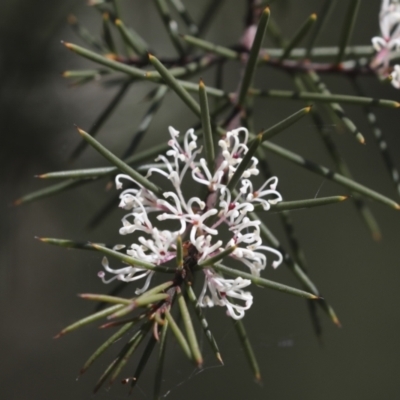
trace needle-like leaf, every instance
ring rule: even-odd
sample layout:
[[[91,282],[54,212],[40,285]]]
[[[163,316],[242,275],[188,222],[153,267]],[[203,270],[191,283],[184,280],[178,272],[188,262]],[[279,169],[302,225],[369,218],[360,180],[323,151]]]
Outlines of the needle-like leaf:
[[[241,83],[237,102],[238,106],[243,106],[246,98],[248,94],[248,90],[252,83],[256,67],[259,54],[266,31],[270,15],[270,11],[267,6],[262,13],[257,27],[257,31],[250,51],[246,66]]]
[[[168,320],[169,327],[175,336],[178,342],[185,354],[188,358],[189,360],[193,360],[192,353],[188,344],[188,343],[179,327],[170,313],[168,309],[165,311],[165,315],[167,322]]]
[[[185,50],[180,40],[178,32],[178,26],[176,21],[172,17],[168,6],[165,0],[154,0],[154,2],[160,15],[164,25],[167,31],[174,46],[180,57],[185,57]]]
[[[201,367],[203,360],[200,350],[198,342],[189,311],[188,310],[184,297],[179,286],[176,289],[178,305],[180,310],[180,314],[182,318],[188,340],[188,342],[192,355],[194,361],[196,362],[197,366]]]
[[[344,55],[345,49],[350,41],[351,37],[353,31],[361,0],[351,0],[349,5],[343,25],[341,36],[339,42],[339,53],[336,60],[336,63],[339,64],[342,62]]]
[[[256,380],[256,381],[261,382],[261,375],[259,365],[256,358],[254,351],[249,339],[245,328],[242,320],[232,320],[234,326],[245,353],[251,369]]]
[[[166,345],[166,340],[168,329],[168,320],[164,318],[161,333],[158,356],[157,365],[155,374],[154,393],[154,400],[161,400],[161,391],[163,372],[164,361],[165,357]]]
[[[199,304],[196,296],[191,285],[186,285],[186,292],[190,301],[194,307],[195,313],[199,320],[201,324],[207,339],[209,342],[214,352],[217,359],[223,364],[222,358],[217,344],[214,337],[209,328],[209,325]]]
[[[270,207],[270,211],[274,212],[278,212],[294,210],[299,209],[316,207],[339,203],[349,199],[349,196],[331,196],[327,197],[318,198],[310,199],[299,200],[289,201],[283,201],[276,204],[272,204]],[[256,205],[254,210],[261,211],[262,209],[262,205]]]
[[[113,344],[118,340],[127,332],[133,327],[134,323],[135,322],[131,322],[124,324],[119,330],[108,339],[93,353],[85,363],[81,369],[80,371],[80,375],[84,373],[93,363],[98,357],[102,354]]]
[[[306,115],[311,111],[311,107],[306,107],[302,109],[291,115],[270,128],[262,132],[262,142],[271,138],[282,131],[286,129],[295,123]]]
[[[323,166],[305,159],[301,156],[297,154],[270,142],[264,142],[261,146],[285,159],[294,163],[308,170],[324,177],[329,180],[331,180],[349,189],[357,192],[376,201],[383,203],[397,210],[400,210],[400,205],[394,201],[387,197],[351,179],[347,178],[342,175],[332,171]]]
[[[311,92],[301,91],[273,90],[275,89],[267,90],[250,89],[249,94],[261,97],[282,99],[301,100],[308,100],[317,102],[332,103],[337,102],[358,105],[366,105],[378,107],[396,108],[400,108],[400,103],[394,100],[380,99],[362,96],[355,96],[340,94],[328,94]]]
[[[213,137],[210,118],[210,113],[208,103],[207,95],[204,83],[201,79],[199,85],[199,96],[201,111],[201,119],[204,137],[204,147],[207,164],[210,171],[214,171],[215,158],[214,145],[213,141]]]
[[[123,98],[133,81],[128,80],[120,88],[115,95],[111,100],[106,107],[100,114],[92,125],[88,132],[89,135],[94,136],[96,135],[115,110]],[[83,151],[87,147],[88,143],[86,140],[82,140],[81,142],[75,149],[71,155],[71,160],[76,159]]]
[[[147,57],[148,47],[144,40],[132,29],[128,29],[123,22],[119,19],[115,20],[115,24],[120,32],[127,45],[130,46],[135,53],[142,57]]]
[[[295,48],[307,34],[310,30],[314,24],[317,19],[317,15],[312,13],[300,28],[295,34],[292,39],[288,42],[284,49],[283,53],[280,58],[280,62],[281,62],[289,56],[293,48]]]
[[[221,264],[214,264],[213,268],[225,274],[235,277],[240,277],[251,280],[254,284],[271,289],[283,292],[308,299],[318,299],[319,297],[307,292],[285,285],[256,276],[249,273],[243,272],[239,270],[230,268],[225,266]]]
[[[79,128],[77,128],[81,136],[95,149],[105,158],[123,172],[130,176],[134,180],[140,185],[154,193],[156,195],[161,197],[163,192],[161,188],[158,187],[132,168],[126,163],[116,156],[102,145],[95,139],[86,132]]]

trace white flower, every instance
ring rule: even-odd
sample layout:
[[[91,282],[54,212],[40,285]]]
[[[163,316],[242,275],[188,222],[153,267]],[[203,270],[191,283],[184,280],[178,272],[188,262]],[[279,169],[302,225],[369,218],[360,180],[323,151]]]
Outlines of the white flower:
[[[382,0],[381,8],[379,16],[379,20],[381,36],[372,37],[371,41],[374,48],[377,52],[371,63],[371,67],[376,70],[381,77],[384,78],[389,74],[389,66],[391,53],[400,47],[400,4],[398,0]]]
[[[147,276],[145,284],[142,289],[136,289],[136,294],[140,294],[147,290],[150,283],[151,278],[154,273],[153,271],[147,270],[142,268],[130,266],[114,270],[109,267],[108,259],[104,256],[102,263],[103,266],[106,271],[115,275],[106,281],[104,271],[99,271],[98,276],[102,279],[103,283],[107,284],[115,280],[118,280],[126,282],[130,282],[141,279]]]
[[[247,266],[250,270],[252,274],[256,276],[260,276],[261,271],[264,270],[267,264],[267,258],[265,254],[259,251],[269,252],[274,254],[276,259],[271,264],[274,269],[275,269],[280,265],[283,260],[281,253],[275,249],[268,246],[264,246],[259,244],[261,240],[258,235],[255,235],[254,240],[256,242],[245,247],[237,247],[231,254],[232,257],[238,260]],[[250,233],[247,242],[251,242],[252,238]],[[234,244],[234,240],[231,241],[232,245]]]
[[[202,235],[197,238],[195,242],[195,246],[198,251],[201,251],[201,255],[199,259],[198,258],[198,262],[204,261],[207,257],[211,256],[218,250],[223,250],[222,246],[223,242],[222,240],[218,240],[217,242],[213,244],[211,242],[212,238],[211,234],[206,236]]]
[[[241,193],[231,202],[231,194],[229,190],[225,186],[221,191],[220,201],[219,205],[221,209],[219,215],[229,220],[230,225],[239,223],[246,214],[255,210],[252,204],[245,202],[239,203]]]
[[[171,126],[168,128],[171,136],[171,140],[168,143],[172,149],[167,151],[167,156],[172,156],[177,159],[183,162],[190,160],[193,156],[193,150],[197,148],[197,137],[194,133],[194,129],[190,129],[186,132],[184,142],[184,150],[180,145],[177,139],[179,136],[179,131],[176,130]]]
[[[134,208],[132,213],[125,215],[122,220],[123,226],[119,232],[121,235],[125,235],[137,231],[137,230],[147,232],[145,233],[152,234],[153,226],[148,217],[148,212],[156,210],[154,207],[146,209],[142,202],[142,199],[138,196],[135,200],[137,207]],[[128,220],[133,216],[133,222]]]
[[[222,155],[226,162],[229,169],[229,174],[228,178],[230,179],[236,170],[237,166],[242,161],[243,155],[247,153],[248,149],[247,145],[248,137],[248,132],[246,128],[238,128],[227,133],[226,138],[219,141],[219,145],[222,150]],[[258,160],[254,157],[252,157],[252,166],[245,171],[243,177],[249,177],[252,175],[257,175],[259,172],[256,166],[258,164]],[[239,134],[243,132],[244,134],[244,139],[242,144],[240,141]]]
[[[205,280],[202,291],[198,300],[198,304],[203,307],[212,307],[215,305],[227,307],[227,314],[234,319],[241,319],[244,315],[245,310],[249,309],[253,302],[253,297],[250,292],[246,292],[241,289],[250,285],[252,281],[238,277],[235,279],[225,279],[210,269],[204,271],[205,275]],[[232,302],[228,299],[230,298],[244,302],[244,305],[240,303]],[[206,295],[207,289],[209,290],[211,297]]]
[[[228,255],[244,264],[252,274],[258,276],[267,265],[267,253],[274,253],[273,269],[277,267],[282,260],[280,253],[276,250],[263,245],[260,233],[260,221],[250,219],[248,214],[254,211],[254,204],[260,203],[265,210],[283,199],[276,189],[279,180],[275,177],[269,179],[255,192],[250,177],[258,174],[258,161],[254,156],[249,167],[245,169],[238,183],[238,194],[233,198],[231,191],[227,188],[227,184],[248,150],[247,143],[249,134],[246,128],[240,128],[229,132],[219,142],[221,153],[214,171],[210,171],[205,159],[196,160],[202,149],[193,130],[186,131],[182,147],[178,140],[180,133],[170,126],[169,150],[156,158],[157,164],[149,168],[146,177],[150,179],[153,173],[160,175],[169,185],[169,189],[163,192],[162,197],[157,196],[127,175],[117,175],[115,184],[119,190],[124,180],[130,182],[135,187],[127,188],[120,194],[120,207],[129,212],[122,218],[121,236],[139,232],[136,242],[127,247],[126,252],[129,256],[156,266],[164,264],[176,258],[177,254],[176,244],[178,235],[185,240],[186,258],[188,265],[196,265],[234,246],[235,250]],[[227,308],[228,315],[235,319],[242,318],[246,310],[250,308],[253,300],[251,293],[241,290],[251,284],[250,280],[239,278],[226,280],[211,269],[204,269],[205,281],[199,302],[203,306],[222,306]],[[103,262],[104,271],[98,273],[105,284],[117,280],[130,282],[146,278],[144,286],[136,291],[137,294],[143,293],[149,287],[154,271],[134,266],[127,266],[117,269],[111,269],[106,258]],[[195,196],[189,198],[183,189],[187,185],[190,178],[195,185],[188,183],[191,191],[197,186],[206,185],[210,194],[206,202]],[[224,242],[219,236],[222,228],[229,236]],[[165,221],[170,221],[169,230],[165,229]],[[113,276],[106,279],[105,272]],[[234,304],[233,299],[239,300],[238,304]],[[208,289],[210,296],[206,295]]]
[[[200,159],[200,164],[201,168],[199,167],[194,168],[192,172],[192,178],[196,181],[202,184],[207,185],[210,191],[214,191],[225,186],[221,184],[221,182],[224,175],[224,172],[228,165],[228,162],[225,160],[222,162],[214,174],[211,173],[208,167],[204,158]]]
[[[276,204],[282,200],[282,196],[280,194],[276,189],[278,182],[278,177],[272,177],[265,182],[257,191],[253,191],[253,186],[251,181],[247,179],[243,180],[242,188],[240,189],[241,193],[245,196],[245,201],[252,203],[257,202],[261,204],[264,210],[270,210],[270,205]],[[265,196],[269,196],[269,199],[264,199]]]
[[[397,89],[400,89],[400,65],[395,65],[393,70],[391,74],[392,78],[391,84]]]

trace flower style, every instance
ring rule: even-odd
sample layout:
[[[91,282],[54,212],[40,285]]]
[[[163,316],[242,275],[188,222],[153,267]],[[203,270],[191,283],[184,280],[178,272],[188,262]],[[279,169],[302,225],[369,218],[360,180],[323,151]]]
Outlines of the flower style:
[[[183,139],[183,147],[179,141],[179,132],[170,126],[169,131],[171,138],[168,143],[170,148],[165,155],[159,155],[155,161],[159,163],[148,170],[146,179],[157,173],[171,184],[174,190],[164,192],[162,199],[127,175],[117,175],[116,186],[120,190],[123,181],[131,182],[136,187],[125,189],[120,195],[120,207],[130,212],[122,218],[121,235],[139,233],[137,243],[132,244],[126,251],[128,255],[155,265],[164,264],[177,257],[177,241],[180,236],[187,238],[186,247],[191,247],[197,266],[225,250],[232,249],[229,257],[238,261],[248,268],[253,275],[258,276],[267,267],[267,253],[273,254],[272,268],[276,268],[282,261],[282,256],[278,251],[262,244],[260,233],[260,221],[251,219],[249,215],[259,203],[264,210],[269,210],[270,205],[283,200],[276,188],[279,180],[274,176],[268,180],[255,192],[250,177],[259,173],[257,166],[258,160],[253,157],[248,168],[244,170],[236,194],[227,187],[227,183],[237,169],[248,149],[247,143],[249,135],[247,129],[241,128],[230,131],[219,141],[220,155],[215,171],[211,172],[204,158],[196,159],[202,151],[197,142],[197,137],[192,129],[188,130]],[[224,306],[231,318],[240,319],[251,306],[253,301],[252,293],[242,290],[251,284],[251,280],[238,277],[234,279],[226,279],[215,271],[212,265],[202,269],[205,278],[203,288],[197,303],[203,307]],[[106,279],[104,270],[98,274],[106,284],[116,279],[128,282],[146,278],[144,286],[136,291],[137,295],[143,293],[149,286],[154,272],[137,266],[128,266],[114,270],[109,265],[107,259],[103,259],[103,266],[106,272],[115,276]],[[214,201],[203,201],[198,197],[188,197],[183,190],[186,186],[186,180],[191,178],[194,183],[206,186]],[[162,230],[158,225],[169,219],[176,227],[172,230]],[[224,241],[220,235],[220,228],[226,226],[225,230],[230,236]]]

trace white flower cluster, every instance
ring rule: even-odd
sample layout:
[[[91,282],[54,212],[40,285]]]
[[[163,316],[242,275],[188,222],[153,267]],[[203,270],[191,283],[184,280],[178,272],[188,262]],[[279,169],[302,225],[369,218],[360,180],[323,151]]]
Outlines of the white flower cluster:
[[[161,199],[127,175],[117,175],[115,184],[119,190],[122,186],[121,180],[133,181],[137,188],[130,188],[123,191],[120,196],[120,207],[130,212],[122,218],[121,236],[135,232],[144,233],[138,239],[138,243],[132,244],[126,253],[133,257],[158,265],[163,264],[176,257],[176,242],[179,235],[186,237],[190,246],[196,250],[196,262],[199,263],[229,248],[236,247],[230,256],[246,265],[254,275],[258,276],[267,264],[267,253],[273,253],[272,267],[276,268],[282,261],[282,255],[274,249],[263,245],[260,235],[260,221],[249,219],[248,213],[254,211],[254,204],[261,204],[264,210],[283,199],[276,189],[278,181],[276,177],[270,178],[255,192],[250,178],[259,173],[257,167],[258,161],[254,156],[249,166],[244,172],[238,185],[238,195],[234,196],[228,188],[226,184],[235,172],[247,150],[248,132],[244,127],[228,132],[225,138],[219,141],[220,155],[214,172],[210,171],[204,158],[197,159],[202,150],[197,143],[197,137],[191,128],[185,135],[182,147],[178,141],[179,132],[170,126],[169,131],[171,138],[168,143],[170,147],[166,154],[157,156],[158,166],[149,169],[146,178],[157,172],[172,184],[173,190],[164,192]],[[251,293],[243,290],[252,281],[238,277],[234,279],[225,279],[212,269],[204,269],[205,281],[198,303],[203,307],[226,306],[228,316],[237,319],[243,318],[245,310],[251,307],[253,300]],[[114,276],[107,280],[103,271],[98,274],[105,283],[118,279],[127,282],[147,277],[145,286],[136,293],[141,293],[148,289],[153,271],[130,266],[115,270],[111,269],[106,261],[102,263],[106,271]],[[184,178],[190,174],[192,182],[207,186],[210,193],[216,197],[212,204],[207,204],[198,197],[186,199],[182,190]],[[175,220],[176,230],[160,230],[149,218],[149,213],[154,213],[153,221]],[[218,237],[223,226],[230,236],[225,243]],[[240,300],[237,304],[230,299]]]
[[[398,89],[400,88],[400,65],[394,65],[391,72],[390,61],[393,55],[400,47],[400,0],[382,0],[381,8],[379,16],[380,29],[382,37],[378,36],[372,38],[372,44],[377,53],[371,63],[371,67],[376,70],[380,77],[385,78],[390,74],[392,78],[391,84]]]

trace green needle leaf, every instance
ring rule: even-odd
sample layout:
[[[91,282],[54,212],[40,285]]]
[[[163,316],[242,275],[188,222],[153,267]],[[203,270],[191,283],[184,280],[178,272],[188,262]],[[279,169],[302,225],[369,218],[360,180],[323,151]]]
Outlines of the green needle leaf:
[[[14,201],[12,205],[16,206],[34,201],[48,197],[65,191],[66,190],[79,186],[88,182],[83,180],[68,179],[64,181],[47,187],[30,193]]]
[[[204,137],[204,147],[207,164],[210,171],[214,171],[215,158],[215,154],[213,141],[213,137],[210,118],[210,114],[207,96],[204,83],[201,79],[199,85],[199,96],[201,111],[201,119]]]
[[[154,391],[154,400],[161,400],[161,390],[163,374],[163,369],[165,356],[166,346],[166,340],[168,329],[168,319],[163,320],[164,323],[162,327],[160,340],[159,344],[159,350],[157,364],[155,376]]]
[[[235,328],[246,355],[247,360],[249,361],[250,367],[256,379],[259,383],[261,380],[261,375],[258,363],[253,349],[249,339],[242,320],[232,320]]]
[[[183,35],[181,38],[191,45],[202,49],[208,52],[210,52],[228,59],[236,60],[240,59],[240,53],[223,46],[215,45],[214,43],[195,37],[188,35]]]
[[[114,296],[98,294],[83,293],[85,294],[79,294],[78,296],[84,299],[89,300],[102,302],[116,304],[130,305],[132,303],[132,299],[128,299]]]
[[[168,87],[164,85],[160,85],[149,97],[150,97],[151,104],[143,117],[136,131],[133,136],[129,145],[127,146],[122,158],[125,159],[133,154],[141,142],[144,136],[148,130],[163,101],[168,90]]]
[[[266,90],[250,89],[249,94],[261,97],[282,99],[301,100],[308,100],[317,102],[332,103],[337,102],[358,105],[367,105],[379,107],[396,108],[400,108],[400,103],[396,101],[384,99],[379,99],[368,97],[353,96],[340,94],[329,94],[310,92],[302,91],[270,90]]]
[[[118,340],[127,332],[133,327],[134,323],[135,322],[131,322],[124,324],[119,330],[100,346],[89,358],[81,369],[80,371],[80,375],[82,375],[93,363],[98,357],[102,354],[113,344]]]
[[[295,123],[310,112],[311,111],[311,107],[305,107],[283,120],[278,123],[270,128],[262,132],[262,142],[269,139],[284,130],[289,127]]]
[[[110,315],[123,307],[123,304],[118,304],[95,313],[76,322],[70,325],[65,328],[54,337],[54,338],[58,338],[70,332],[88,324]]]
[[[127,348],[125,351],[121,352],[117,362],[112,372],[109,385],[111,386],[121,371],[128,361],[145,337],[150,329],[151,325],[151,321],[143,325],[140,329],[127,344]]]
[[[43,179],[57,179],[64,178],[62,179],[73,178],[73,182],[81,182],[75,179],[97,178],[111,175],[119,171],[117,167],[101,167],[99,168],[92,168],[68,171],[52,172],[39,175],[36,177]],[[157,155],[162,154],[170,148],[167,144],[162,144],[152,147],[151,149],[142,151],[138,154],[129,157],[124,161],[128,164],[137,164],[142,162]],[[182,137],[178,139],[178,143],[182,143],[184,139],[183,135]]]
[[[321,5],[321,10],[318,14],[318,18],[313,28],[310,36],[310,40],[308,42],[306,52],[306,58],[309,58],[313,50],[314,44],[320,33],[326,25],[326,21],[327,21],[335,4],[336,4],[336,0],[325,0],[322,6]]]
[[[260,51],[267,27],[270,15],[270,11],[267,6],[262,13],[257,27],[257,31],[251,48],[245,70],[243,76],[240,88],[237,103],[239,107],[243,106],[245,100],[248,93],[248,90],[252,83]]]
[[[279,61],[281,62],[289,56],[293,48],[296,47],[307,34],[310,30],[314,24],[317,19],[317,15],[315,14],[311,14],[291,40],[288,43],[285,47],[283,53],[280,58]]]
[[[139,379],[148,361],[157,342],[156,338],[152,335],[151,335],[140,360],[134,375],[132,378],[130,393],[131,394]]]
[[[345,177],[335,172],[334,172],[323,166],[305,159],[299,155],[270,142],[264,142],[261,146],[270,151],[308,170],[335,182],[339,184],[374,200],[387,205],[397,210],[400,210],[400,205],[389,198],[351,179]]]
[[[104,12],[103,15],[102,32],[102,36],[107,48],[111,54],[116,55],[117,53],[111,30],[110,17],[108,12]]]
[[[129,305],[125,306],[114,313],[107,318],[114,319],[122,317],[130,313],[134,310],[141,307],[146,307],[149,305],[157,303],[164,300],[168,299],[169,295],[164,293],[157,294],[150,294],[141,296],[129,302]]]
[[[110,319],[116,318],[124,316],[139,307],[143,307],[153,303],[156,303],[168,299],[169,295],[166,293],[160,293],[163,292],[173,285],[173,281],[168,281],[151,289],[145,292],[145,293],[138,297],[130,299],[125,299],[112,296],[104,296],[100,298],[100,296],[90,295],[92,297],[83,297],[90,299],[99,299],[99,301],[108,302],[116,302],[125,306],[120,309],[116,312],[109,316],[109,320]],[[109,326],[106,323],[106,326],[102,326],[102,328]]]
[[[140,296],[142,298],[148,295],[152,295],[157,294],[163,292],[171,287],[174,283],[175,282],[171,280],[163,283],[148,290]]]
[[[338,55],[340,49],[336,46],[329,46],[325,47],[314,47],[309,55],[307,55],[307,48],[295,48],[291,51],[290,58],[293,59],[302,59],[306,57],[319,58],[334,57]],[[346,47],[345,51],[345,55],[355,58],[359,58],[372,56],[376,52],[371,45],[363,45],[361,46],[350,46]],[[266,54],[270,57],[279,58],[282,56],[284,50],[279,48],[264,48],[262,52]],[[269,60],[267,58],[266,62]]]
[[[392,157],[389,151],[385,136],[378,122],[376,114],[372,111],[371,107],[366,106],[364,109],[368,122],[370,126],[378,148],[380,152],[386,168],[393,183],[398,194],[400,195],[400,174]],[[364,95],[360,85],[354,80],[352,80],[353,85],[358,95]]]
[[[92,244],[91,244],[87,242],[78,242],[70,240],[64,239],[49,238],[39,237],[35,237],[35,239],[37,239],[44,243],[58,246],[68,248],[73,248],[84,249],[93,250]]]
[[[148,48],[147,44],[144,41],[134,30],[128,29],[120,19],[116,19],[115,24],[117,27],[127,45],[137,54],[142,57],[147,56]]]
[[[365,140],[364,137],[352,120],[348,118],[340,104],[336,103],[329,103],[328,107],[332,110],[334,114],[338,117],[350,132],[355,136],[356,140],[362,144],[365,144]],[[328,89],[326,85],[321,81],[317,73],[313,71],[308,71],[307,76],[311,81],[313,85],[315,85],[316,89],[323,94],[327,95],[331,95],[331,93]]]
[[[344,176],[352,180],[352,176],[349,168],[340,153],[340,152],[330,134],[328,134],[324,128],[324,122],[318,110],[314,109],[311,114],[311,117],[323,143],[328,153],[329,153],[335,164],[336,169]],[[381,236],[379,227],[371,211],[367,206],[359,193],[352,192],[351,195],[358,213],[359,213],[375,240],[379,240]],[[295,77],[294,82],[296,86],[300,91],[306,88],[301,78]]]
[[[77,128],[81,136],[96,150],[105,158],[123,172],[130,176],[133,179],[140,185],[152,192],[157,196],[162,197],[163,193],[161,188],[158,187],[140,174],[102,145],[95,139],[87,133],[81,129]]]
[[[265,225],[264,223],[260,222],[260,233],[263,241],[280,252],[283,258],[284,263],[302,284],[306,290],[317,296],[321,296],[317,288],[307,275],[305,268],[305,258],[297,242],[290,229],[291,222],[288,218],[287,212],[280,213],[280,215],[285,228],[289,236],[290,243],[296,246],[294,250],[298,259],[298,263],[294,261],[281,245],[277,239]],[[318,316],[314,307],[309,304],[314,302],[314,300],[307,300],[314,329],[319,339],[320,338],[321,330]],[[340,323],[333,309],[325,300],[321,299],[317,302],[329,316],[336,325],[340,327]],[[258,155],[260,167],[264,174],[266,179],[273,175],[262,152],[258,150]],[[249,214],[250,219],[259,221],[259,216],[253,212]],[[237,197],[237,192],[233,194]],[[304,261],[304,263],[299,265],[299,263]]]
[[[74,52],[83,57],[112,69],[112,70],[122,72],[134,78],[145,79],[144,71],[138,68],[124,64],[103,56],[79,46],[75,45],[71,43],[62,42],[68,49]]]
[[[116,17],[119,18],[120,18],[121,14],[120,0],[105,0],[112,3],[114,12]]]
[[[93,390],[94,395],[100,388],[113,371],[115,368],[119,359],[118,357],[112,361],[101,376],[97,382]],[[127,350],[126,348],[125,353]]]
[[[227,185],[227,188],[232,191],[241,178],[246,169],[250,163],[252,158],[260,145],[263,139],[263,135],[259,134],[251,143],[251,144],[239,165]]]
[[[71,27],[80,38],[90,46],[91,46],[98,51],[105,52],[107,51],[103,45],[84,27],[80,24],[76,16],[72,14],[70,14],[67,19],[68,22]]]
[[[268,244],[279,251],[283,258],[285,264],[289,269],[296,277],[306,289],[316,296],[320,296],[319,291],[315,285],[311,280],[306,273],[292,258],[285,250],[277,239],[272,233],[266,226],[265,224],[261,222],[260,227],[260,234],[263,240]],[[334,311],[331,306],[327,303],[325,299],[317,299],[318,305],[322,306],[322,307],[328,314],[336,325],[340,326],[340,323]],[[259,220],[259,216],[255,213],[250,213],[249,216],[251,220]]]
[[[199,105],[189,94],[175,78],[161,62],[154,56],[149,53],[149,60],[154,67],[156,69],[163,79],[170,87],[192,111],[196,116],[201,117],[201,110]]]
[[[349,6],[344,22],[339,43],[339,53],[336,60],[336,64],[340,64],[343,61],[345,49],[347,46],[351,38],[358,12],[361,1],[359,0],[351,0]]]
[[[97,382],[93,390],[94,395],[101,387],[106,380],[111,374],[114,370],[117,365],[119,358],[118,357],[110,363]],[[123,350],[126,352],[128,350],[126,346],[125,346]],[[121,351],[119,354],[121,355]]]
[[[182,239],[180,235],[177,237],[176,248],[176,260],[177,268],[182,270],[183,266],[184,259],[183,252]]]
[[[191,34],[195,35],[195,37],[198,33],[198,28],[193,19],[189,13],[186,7],[181,1],[182,0],[170,0],[171,3],[179,14],[185,24],[189,30]]]
[[[186,355],[189,359],[189,360],[193,360],[192,354],[188,344],[182,332],[179,328],[174,319],[170,313],[168,309],[166,310],[165,311],[165,316],[168,322],[170,328],[174,334],[179,344]]]
[[[168,6],[165,0],[155,0],[155,4],[160,15],[163,23],[169,35],[172,42],[180,57],[185,57],[185,50],[180,41],[178,30],[178,26],[175,20],[172,19]]]
[[[133,303],[134,303],[135,307],[144,307],[150,304],[156,303],[165,300],[167,300],[170,296],[166,293],[150,294],[146,294],[135,299]]]
[[[60,171],[54,172],[45,173],[40,175],[35,176],[36,178],[45,179],[65,179],[72,180],[75,182],[79,182],[79,180],[83,180],[83,183],[85,183],[87,179],[99,178],[104,176],[111,175],[112,173],[117,171],[117,167],[100,167],[98,168],[91,168],[75,170]]]
[[[109,74],[110,70],[100,69],[94,69],[90,70],[71,70],[65,71],[62,73],[62,77],[65,78],[85,78],[96,79],[100,79],[102,75],[104,75]]]
[[[90,243],[90,244],[94,249],[99,251],[107,255],[117,259],[123,262],[132,266],[138,267],[153,271],[162,272],[175,272],[175,269],[174,269],[160,265],[158,266],[155,265],[142,260],[137,259],[114,250],[112,250],[98,244]]]
[[[208,95],[220,98],[225,98],[229,100],[229,95],[221,89],[207,86],[206,88],[205,86],[205,90]],[[187,81],[178,80],[178,81],[182,86],[182,87],[188,91],[194,92],[198,92],[198,85],[195,83]],[[231,104],[230,99],[229,101],[229,105]]]
[[[198,26],[199,30],[198,35],[202,37],[203,34],[208,28],[212,21],[218,14],[218,10],[222,5],[224,1],[225,0],[210,0],[206,8],[204,10],[199,20]]]
[[[214,337],[209,328],[209,325],[199,304],[196,296],[191,285],[186,285],[186,292],[190,301],[194,307],[195,313],[198,318],[200,322],[207,339],[211,346],[217,359],[219,360],[222,365],[224,364],[221,356],[220,351]]]
[[[88,132],[90,136],[95,136],[104,124],[112,114],[122,100],[127,91],[131,85],[132,81],[128,81],[123,84],[115,95],[106,107],[100,114],[92,125]],[[71,155],[70,159],[73,160],[77,158],[83,151],[87,147],[88,143],[86,140],[82,140],[80,144],[76,148]]]
[[[199,72],[205,71],[208,67],[212,66],[215,62],[215,58],[208,56],[210,55],[205,55],[197,60],[187,63],[181,67],[176,67],[168,69],[169,74],[176,78],[181,77],[188,77]],[[160,80],[160,73],[156,71],[146,71],[146,77],[156,82]],[[187,83],[184,81],[178,80],[182,87],[186,87]]]
[[[292,219],[289,212],[285,211],[279,214],[279,215],[290,249],[293,255],[295,261],[301,268],[306,275],[308,268],[304,252],[297,237],[295,227]],[[314,326],[317,336],[320,336],[320,331],[318,327],[317,320],[318,316],[317,316],[316,312],[312,315],[312,319],[314,322]],[[315,294],[315,292],[312,293]]]
[[[311,199],[300,200],[290,201],[283,201],[278,203],[271,206],[269,211],[276,212],[288,211],[292,210],[322,206],[333,204],[345,201],[345,200],[349,199],[349,196],[329,196],[331,197],[326,197]],[[255,206],[255,210],[259,211],[263,209],[261,204]]]
[[[187,333],[188,342],[193,358],[197,365],[197,366],[201,367],[203,361],[199,346],[190,315],[184,298],[181,291],[180,287],[176,288],[178,303],[182,319],[185,327],[186,335]]]
[[[312,294],[295,288],[272,281],[259,277],[253,275],[239,270],[230,268],[225,266],[221,264],[214,264],[213,268],[225,274],[235,277],[240,277],[251,280],[255,284],[267,288],[287,293],[293,295],[308,299],[318,299],[318,297]]]
[[[274,45],[279,46],[284,48],[287,45],[288,41],[284,39],[281,31],[279,27],[272,17],[267,27],[267,31]]]

